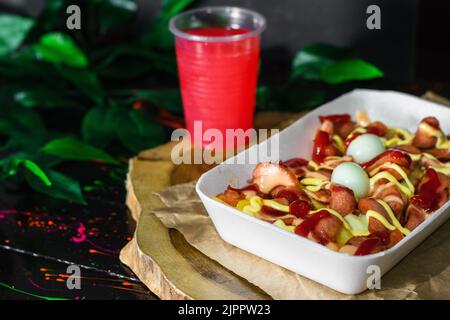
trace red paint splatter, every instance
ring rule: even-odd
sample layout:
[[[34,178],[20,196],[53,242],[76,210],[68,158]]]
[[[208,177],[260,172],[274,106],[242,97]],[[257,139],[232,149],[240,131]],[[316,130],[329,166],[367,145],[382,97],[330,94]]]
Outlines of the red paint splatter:
[[[91,240],[87,239],[86,242],[87,242],[99,250],[116,255],[119,254],[120,250],[113,250],[102,247],[99,246],[92,242]]]
[[[5,216],[8,215],[12,214],[16,214],[19,212],[16,210],[0,210],[0,219],[7,217]]]
[[[123,284],[121,285],[126,286],[137,286],[139,287],[143,285],[139,283],[134,283],[126,281],[125,281],[121,283]]]
[[[104,252],[103,252],[93,249],[89,249],[89,251],[88,252],[92,254],[98,254],[110,256],[112,255]]]
[[[30,284],[37,288],[41,290],[48,291],[61,291],[57,289],[53,289],[45,288],[41,286],[34,282],[31,278],[27,278]]]
[[[78,230],[77,228],[78,236],[77,236],[72,237],[72,241],[78,243],[82,242],[86,240],[86,236],[84,232],[85,232],[86,229],[82,223],[80,223],[79,226]]]
[[[138,290],[130,288],[125,287],[113,286],[109,286],[109,287],[125,291],[128,291],[138,293],[142,293],[146,291],[143,290]]]

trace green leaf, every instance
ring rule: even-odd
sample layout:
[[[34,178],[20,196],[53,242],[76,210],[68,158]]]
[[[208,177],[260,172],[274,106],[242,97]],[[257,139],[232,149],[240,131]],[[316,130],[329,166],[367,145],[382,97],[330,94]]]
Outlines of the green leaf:
[[[52,183],[44,171],[34,162],[30,160],[24,159],[26,160],[16,160],[14,164],[14,166],[17,168],[11,169],[10,174],[15,174],[15,172],[20,165],[23,165],[23,167],[42,181],[47,187],[52,185]]]
[[[352,50],[347,49],[324,44],[312,44],[304,47],[296,56],[293,62],[291,78],[300,77],[309,80],[320,80],[332,84],[337,84],[354,80],[364,80],[371,79],[383,76],[383,72],[373,65],[361,59],[357,59]]]
[[[98,104],[102,104],[104,93],[102,87],[96,75],[89,71],[82,69],[78,69],[70,68],[62,66],[56,66],[56,67],[60,74],[62,76],[69,81],[82,92],[89,97]]]
[[[96,106],[98,107],[91,108],[85,115],[82,122],[81,130],[83,138],[87,142],[100,147],[104,147],[110,143],[114,139],[117,126],[119,118],[116,114],[116,107],[105,108],[107,107]]]
[[[11,14],[6,14],[2,13],[4,14],[0,14],[0,55],[6,54],[15,50],[20,46],[30,30],[34,26],[34,22],[32,19]]]
[[[68,35],[61,33],[55,32],[53,33],[48,33],[42,36],[39,42],[36,46],[36,50],[39,58],[50,63],[63,64],[77,68],[84,68],[88,66],[88,62],[87,58],[82,51]]]
[[[149,75],[154,74],[160,71],[166,72],[168,70],[158,70],[152,63],[147,60],[141,59],[133,59],[131,56],[126,59],[121,59],[106,68],[96,70],[97,75],[101,78],[106,80],[118,81],[122,82],[137,80],[137,81],[149,78]],[[177,74],[170,71],[173,75]]]
[[[317,43],[319,44],[312,44],[306,45],[303,49],[298,52],[293,61],[291,78],[300,77],[309,80],[320,80],[322,71],[326,67],[336,61],[341,59],[353,57],[354,54],[352,50],[325,44]]]
[[[80,104],[77,103],[75,99],[66,98],[54,90],[50,90],[44,87],[40,87],[36,86],[36,87],[28,89],[23,90],[19,90],[14,93],[14,100],[20,105],[27,108],[51,108],[49,109],[58,108],[81,108]]]
[[[55,161],[49,158],[54,158],[47,155],[43,155],[39,149],[49,141],[58,137],[60,135],[55,132],[44,130],[46,131],[24,132],[18,130],[11,133],[9,138],[3,146],[0,146],[0,151],[12,150],[27,154],[28,155],[22,158],[30,159],[38,163],[44,163],[48,166]]]
[[[117,164],[119,162],[113,158],[105,152],[93,146],[73,138],[61,138],[50,141],[40,150],[44,153],[68,160],[74,160],[87,161],[98,160],[113,164]]]
[[[8,106],[2,106],[0,109],[0,134],[8,136],[14,135],[18,133],[25,134],[30,134],[31,136],[43,133],[46,131],[43,120],[39,114],[33,110],[25,109],[14,107]]]
[[[269,88],[265,86],[262,86],[257,89],[257,108],[260,110],[274,110],[295,112],[307,110],[317,106],[324,102],[325,98],[325,94],[322,89],[302,84],[302,86],[298,87],[291,85],[281,87]]]
[[[179,89],[171,89],[149,90],[135,90],[129,93],[132,97],[127,102],[131,103],[137,100],[144,100],[149,102],[153,104],[158,107],[165,109],[173,113],[180,114],[183,112],[180,92]]]
[[[166,129],[161,125],[155,122],[151,114],[143,109],[138,110],[130,109],[113,103],[109,108],[103,107],[95,107],[88,112],[83,120],[82,130],[84,139],[95,145],[103,146],[109,143],[113,139],[117,137],[122,144],[133,152],[137,152],[150,147],[163,143],[165,140]]]
[[[151,115],[141,109],[139,110],[130,110],[122,109],[120,120],[117,130],[117,135],[122,144],[135,153],[160,144],[164,142],[166,130],[163,126],[155,122]]]
[[[115,28],[119,26],[123,26],[125,24],[136,14],[137,10],[137,6],[136,1],[132,0],[106,0],[98,3],[99,7],[99,13],[100,33],[104,34],[112,28]]]
[[[86,202],[83,197],[79,183],[75,180],[60,173],[56,171],[50,169],[46,171],[48,178],[52,183],[51,186],[47,186],[43,181],[34,174],[27,170],[24,174],[25,179],[32,188],[37,191],[48,195],[54,198],[69,201],[80,204],[86,205]]]
[[[302,88],[293,88],[287,92],[285,92],[279,100],[282,105],[286,105],[286,109],[290,111],[301,111],[308,110],[312,108],[316,107],[321,104],[325,101],[325,93],[322,89],[316,88],[312,88],[304,87]]]
[[[37,164],[32,161],[28,160],[23,160],[21,163],[28,171],[32,173],[37,177],[47,186],[51,186],[53,184],[52,183],[49,179],[45,173]]]
[[[9,135],[11,136],[6,140],[6,143],[0,147],[0,152],[10,150],[17,150],[29,152],[33,153],[38,151],[40,147],[46,142],[46,135],[43,133],[34,133],[36,134],[27,133],[15,132]]]
[[[347,81],[358,80],[365,80],[382,77],[383,76],[383,72],[375,66],[363,60],[359,59],[347,59],[338,61],[327,66],[323,69],[321,74],[321,78],[324,82],[332,84],[337,84],[342,83]]]
[[[256,106],[259,110],[263,110],[271,108],[270,107],[272,97],[271,90],[266,86],[260,86],[257,88],[256,95]]]
[[[150,31],[144,34],[141,38],[142,43],[150,46],[164,48],[169,48],[173,47],[174,39],[168,28],[169,19],[174,16],[183,10],[188,6],[196,0],[164,0],[162,3],[162,8]]]
[[[46,174],[34,161],[27,159],[22,158],[23,155],[19,154],[15,154],[11,156],[1,160],[0,165],[3,169],[3,172],[6,173],[6,176],[12,176],[17,174],[19,168],[23,168],[33,174],[43,182],[47,186],[51,186],[51,182]]]
[[[291,78],[295,78],[299,77],[303,78],[307,80],[320,80],[322,70],[331,62],[323,61],[319,61],[321,62],[311,62],[298,65],[292,72],[291,74]]]
[[[51,0],[46,2],[45,6],[43,9],[39,17],[37,22],[36,29],[40,32],[48,32],[52,30],[56,30],[65,25],[66,21],[66,11],[65,13],[67,7],[64,0]]]
[[[44,154],[36,150],[29,152],[25,150],[21,151],[12,153],[0,160],[0,167],[7,176],[14,175],[17,173],[18,165],[22,161],[30,161],[36,163],[39,167],[48,168],[53,167],[61,162],[61,160],[55,157]]]
[[[36,60],[36,51],[34,46],[29,46],[21,49],[21,50],[5,56],[0,56],[0,75],[2,78],[6,78],[10,81],[14,79],[18,84],[29,83],[33,85],[37,83],[41,85],[45,84],[47,86],[55,85],[55,75],[58,76],[58,74],[49,68],[48,64],[40,61]]]
[[[339,60],[355,56],[354,55],[354,51],[351,49],[320,43],[316,43],[310,44],[304,46],[302,50],[297,54],[293,62],[293,68],[301,64],[320,61],[332,61]]]
[[[95,72],[102,76],[105,76],[121,78],[129,78],[147,74],[152,70],[161,71],[175,75],[177,71],[176,62],[176,57],[172,54],[162,53],[150,50],[147,48],[129,45],[118,45],[92,52],[92,58]]]
[[[195,1],[196,0],[163,0],[162,3],[162,16],[169,18],[179,13],[183,10],[189,5]]]

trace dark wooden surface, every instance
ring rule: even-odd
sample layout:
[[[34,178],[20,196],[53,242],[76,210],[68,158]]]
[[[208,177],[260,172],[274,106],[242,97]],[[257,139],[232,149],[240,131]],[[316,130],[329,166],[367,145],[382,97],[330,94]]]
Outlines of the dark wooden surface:
[[[154,295],[144,286],[128,268],[120,263],[118,256],[121,248],[130,240],[135,228],[134,220],[130,217],[125,205],[124,181],[126,165],[114,168],[91,163],[73,163],[64,168],[65,172],[80,179],[88,205],[85,207],[54,200],[13,183],[0,184],[0,299],[35,299],[54,298],[77,299],[155,299]],[[81,290],[69,290],[66,285],[67,275],[67,266],[72,263],[79,265],[81,272]],[[81,225],[85,230],[80,229]]]

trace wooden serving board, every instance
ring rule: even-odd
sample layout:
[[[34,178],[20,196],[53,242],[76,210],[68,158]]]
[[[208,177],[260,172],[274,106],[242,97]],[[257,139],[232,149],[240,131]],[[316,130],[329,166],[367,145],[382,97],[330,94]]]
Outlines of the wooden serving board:
[[[182,234],[173,229],[167,229],[151,211],[164,205],[153,192],[161,190],[171,185],[187,182],[197,179],[201,174],[212,167],[205,165],[174,165],[170,159],[170,153],[175,143],[169,143],[153,149],[142,152],[136,157],[130,160],[126,184],[127,192],[126,203],[133,217],[137,221],[137,225],[134,238],[122,249],[120,257],[121,261],[130,267],[149,289],[162,299],[271,299],[268,295],[260,289],[209,258],[187,243]],[[259,115],[254,123],[257,128],[285,127],[299,118],[300,114],[292,114],[267,112]]]
[[[268,295],[260,289],[209,258],[190,245],[178,231],[171,229],[167,229],[151,211],[165,205],[153,193],[175,184],[187,182],[197,179],[203,172],[207,171],[210,167],[205,165],[183,165],[175,166],[170,159],[170,153],[175,143],[170,143],[142,152],[130,161],[126,184],[127,190],[127,197],[126,201],[132,215],[137,220],[137,225],[134,238],[122,249],[120,257],[121,261],[130,267],[146,286],[161,299],[271,299]],[[285,127],[300,117],[300,114],[263,113],[256,116],[255,127],[260,128]],[[428,91],[423,98],[443,104],[450,105],[449,101]]]

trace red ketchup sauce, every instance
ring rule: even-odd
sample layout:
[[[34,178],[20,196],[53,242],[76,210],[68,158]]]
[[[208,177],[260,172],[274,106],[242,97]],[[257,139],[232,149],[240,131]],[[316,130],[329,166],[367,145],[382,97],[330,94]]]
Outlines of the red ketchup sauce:
[[[301,236],[306,237],[316,227],[320,220],[326,218],[330,218],[331,214],[327,211],[326,210],[322,210],[309,217],[300,224],[295,228],[295,233]]]
[[[431,169],[427,169],[424,176],[428,180],[421,185],[419,189],[418,194],[411,198],[411,202],[424,210],[428,212],[437,210],[439,208],[438,205],[439,194],[435,191],[439,188],[441,184],[438,175],[435,170]]]
[[[255,184],[250,184],[241,188],[235,188],[229,185],[228,188],[230,190],[238,192],[249,191],[253,191],[257,192],[259,191],[259,187]]]
[[[321,123],[322,123],[327,120],[333,123],[334,124],[339,124],[349,122],[351,121],[351,116],[348,114],[335,114],[333,115],[319,116],[319,119]]]
[[[384,137],[384,132],[379,128],[375,125],[370,125],[370,124],[365,128],[366,130],[366,132],[358,132],[354,133],[350,136],[345,139],[344,144],[346,149],[347,149],[351,142],[357,138],[361,135],[365,133],[370,133],[375,135],[379,137]]]
[[[289,204],[289,212],[295,216],[299,218],[304,218],[309,212],[312,209],[309,203],[303,200],[296,200]]]
[[[302,175],[304,171],[304,167],[307,166],[307,165],[309,161],[306,160],[301,158],[294,158],[284,161],[280,161],[280,165],[283,165],[289,168],[294,174],[298,175]]]
[[[280,161],[280,164],[286,166],[290,168],[296,168],[305,166],[308,164],[308,160],[306,160],[302,158],[294,158],[284,161]]]
[[[361,133],[354,133],[352,134],[348,137],[345,139],[344,144],[346,149],[347,149],[351,142],[355,140],[355,139],[361,135],[363,134]]]
[[[374,164],[383,158],[387,158],[382,162],[389,162],[398,164],[405,167],[410,167],[411,163],[411,157],[406,153],[400,150],[394,149],[390,150],[388,150],[380,154],[369,161],[360,164],[362,168],[366,169]]]
[[[258,185],[254,184],[250,184],[246,186],[241,188],[236,188],[230,186],[230,185],[226,188],[229,190],[235,191],[236,192],[251,191],[255,191],[257,196],[258,196],[264,199],[270,199],[272,198],[270,194],[267,194],[260,191]]]
[[[275,199],[276,198],[284,198],[290,203],[291,203],[299,199],[299,190],[298,192],[293,190],[287,189],[283,189],[274,194]]]
[[[261,209],[265,214],[275,217],[278,217],[285,216],[287,213],[273,208],[268,206],[263,205]]]
[[[390,236],[389,232],[374,232],[371,236],[371,237],[362,242],[356,251],[354,255],[357,256],[362,256],[370,254],[379,246],[383,246],[388,244],[390,240]]]
[[[324,159],[326,156],[326,149],[330,146],[332,145],[331,137],[330,136],[327,132],[320,130],[318,130],[313,143],[313,149],[312,158],[315,162],[320,163],[318,164],[323,163]]]
[[[345,139],[344,144],[346,149],[348,147],[352,141],[354,141],[356,138],[365,133],[368,133],[376,135],[380,137],[383,137],[384,135],[382,131],[378,128],[374,126],[370,126],[366,127],[366,132],[358,132],[354,133]]]
[[[370,125],[366,127],[366,133],[368,133],[376,135],[380,137],[382,137],[384,136],[384,132],[379,128],[376,126],[372,126]]]
[[[436,129],[440,129],[440,125],[438,120],[434,117],[427,117],[422,120],[422,121],[426,123]]]
[[[378,238],[370,238],[361,243],[361,244],[356,251],[354,255],[357,256],[362,256],[370,254],[376,247],[379,243],[380,242]]]

